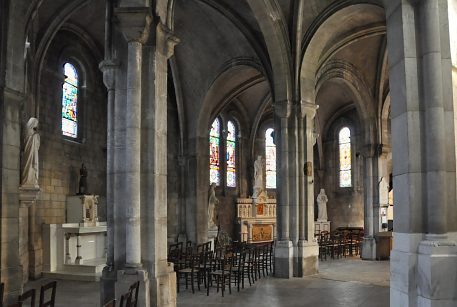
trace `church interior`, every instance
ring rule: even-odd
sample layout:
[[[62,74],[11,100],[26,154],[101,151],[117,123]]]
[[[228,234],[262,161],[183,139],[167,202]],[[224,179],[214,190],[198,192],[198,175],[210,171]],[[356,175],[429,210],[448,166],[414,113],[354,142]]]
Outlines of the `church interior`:
[[[44,280],[57,280],[57,300],[62,279],[77,291],[95,291],[95,302],[61,304],[65,306],[103,306],[116,298],[116,306],[175,306],[200,306],[193,293],[194,285],[204,301],[207,292],[220,299],[219,286],[226,288],[225,268],[230,261],[230,273],[239,268],[237,280],[228,281],[232,294],[225,293],[225,304],[241,305],[258,299],[266,305],[281,306],[267,289],[306,288],[299,280],[319,282],[309,276],[337,277],[332,268],[383,278],[383,307],[457,306],[456,114],[457,98],[457,0],[0,0],[0,169],[1,201],[0,296],[4,306],[10,306]],[[241,282],[252,283],[262,292],[246,294],[235,302]],[[207,269],[220,260],[220,271]],[[297,291],[296,302],[307,304]]]

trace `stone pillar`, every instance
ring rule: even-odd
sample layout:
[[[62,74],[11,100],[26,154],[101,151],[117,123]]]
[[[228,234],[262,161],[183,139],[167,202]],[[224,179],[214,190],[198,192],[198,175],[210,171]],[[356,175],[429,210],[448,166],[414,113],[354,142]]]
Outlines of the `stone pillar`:
[[[107,194],[106,198],[107,238],[106,246],[107,252],[107,262],[102,274],[100,285],[101,289],[101,306],[111,299],[115,298],[115,280],[116,278],[114,270],[114,230],[115,226],[114,219],[114,197],[115,193],[114,180],[114,136],[115,114],[114,110],[115,94],[115,77],[117,66],[110,54],[104,61],[100,63],[99,67],[103,73],[103,80],[108,92],[107,101]]]
[[[293,277],[293,248],[289,233],[289,165],[288,126],[291,106],[289,101],[274,102],[275,113],[280,127],[275,127],[276,135],[278,135],[277,156],[277,187],[278,203],[277,207],[278,235],[279,239],[276,241],[275,256],[275,276],[282,278],[289,278]]]
[[[172,264],[167,262],[167,135],[167,61],[173,54],[175,45],[180,42],[165,25],[159,21],[155,30],[155,46],[146,46],[146,53],[148,57],[148,73],[149,83],[154,88],[148,92],[148,97],[144,103],[145,109],[143,115],[145,120],[142,129],[146,134],[141,138],[144,142],[142,153],[146,156],[142,165],[144,184],[142,184],[144,191],[142,196],[144,200],[142,208],[146,211],[142,218],[142,223],[146,233],[144,237],[145,250],[143,254],[144,262],[149,272],[150,284],[150,296],[151,306],[176,306],[176,276]]]
[[[390,85],[392,101],[392,136],[394,191],[394,244],[391,256],[390,306],[457,306],[457,251],[455,242],[449,241],[449,229],[447,223],[447,211],[450,206],[455,207],[455,149],[451,76],[451,66],[447,1],[427,0],[410,1],[406,0],[385,1],[387,20],[387,32],[390,72]]]
[[[298,115],[299,119],[299,143],[301,152],[300,157],[300,174],[299,179],[300,185],[300,195],[304,199],[300,202],[299,219],[299,235],[298,250],[299,266],[298,277],[301,277],[316,274],[318,271],[318,258],[319,248],[314,236],[314,145],[316,141],[316,136],[314,126],[314,118],[318,107],[314,103],[310,103],[302,101],[300,107],[300,111]]]
[[[374,187],[373,172],[373,166],[375,158],[374,156],[375,152],[375,146],[371,144],[366,145],[363,151],[364,165],[364,236],[362,246],[362,253],[361,255],[362,259],[371,260],[376,259],[376,248],[374,217],[375,219],[373,191]]]
[[[106,296],[110,293],[112,280],[115,274],[115,296],[119,297],[126,292],[131,284],[136,281],[140,281],[139,306],[151,306],[149,272],[142,267],[142,254],[141,213],[141,113],[142,94],[144,90],[141,82],[142,78],[143,46],[149,35],[151,20],[151,8],[139,6],[133,7],[123,6],[115,9],[114,13],[119,23],[119,28],[127,43],[127,55],[123,54],[125,61],[123,67],[121,82],[115,84],[120,90],[115,96],[114,119],[114,146],[107,151],[113,150],[114,155],[113,172],[115,173],[113,186],[115,190],[114,197],[114,236],[116,240],[114,244],[114,259],[116,272],[107,274],[106,285]],[[107,301],[109,297],[102,297],[101,301]]]

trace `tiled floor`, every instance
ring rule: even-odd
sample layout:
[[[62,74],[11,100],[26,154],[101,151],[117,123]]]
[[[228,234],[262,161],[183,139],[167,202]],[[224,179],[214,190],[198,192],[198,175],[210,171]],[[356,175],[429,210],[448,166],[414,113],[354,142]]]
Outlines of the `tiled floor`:
[[[192,294],[190,290],[182,289],[178,296],[178,306],[243,306],[270,307],[279,306],[290,307],[294,306],[333,307],[389,307],[389,262],[380,262],[362,261],[356,258],[346,258],[348,259],[323,261],[320,265],[320,274],[302,279],[295,278],[290,280],[271,278],[262,278],[251,287],[247,286],[238,293],[234,291],[231,295],[227,293],[224,298],[212,288],[209,297],[204,290]],[[56,307],[71,306],[82,306],[86,307],[99,306],[99,284],[94,282],[59,281],[58,286]],[[37,288],[48,280],[43,279],[28,284],[27,288],[33,287]]]

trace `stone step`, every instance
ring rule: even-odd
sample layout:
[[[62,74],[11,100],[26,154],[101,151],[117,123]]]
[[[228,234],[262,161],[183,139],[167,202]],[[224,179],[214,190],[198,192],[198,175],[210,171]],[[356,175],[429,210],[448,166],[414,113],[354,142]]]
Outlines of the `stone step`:
[[[52,272],[43,272],[43,276],[44,278],[57,279],[65,280],[84,281],[96,282],[100,281],[101,273],[82,273],[63,271],[54,271]]]

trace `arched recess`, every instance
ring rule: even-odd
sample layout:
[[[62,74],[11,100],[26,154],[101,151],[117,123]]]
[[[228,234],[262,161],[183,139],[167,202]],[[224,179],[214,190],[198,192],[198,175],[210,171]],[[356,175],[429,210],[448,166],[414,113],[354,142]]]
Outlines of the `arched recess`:
[[[349,88],[361,120],[364,133],[364,144],[373,144],[375,140],[375,133],[376,125],[374,120],[375,116],[373,96],[369,88],[361,75],[353,65],[347,62],[339,60],[332,60],[325,65],[318,73],[316,88],[316,93],[318,92],[324,83],[330,80],[340,80]]]
[[[301,50],[302,58],[300,71],[301,99],[307,102],[314,103],[316,95],[316,77],[317,73],[331,58],[338,50],[358,41],[364,38],[385,33],[385,15],[384,10],[380,0],[370,0],[352,1],[349,0],[345,1],[338,1],[332,4],[318,16],[305,34]]]
[[[239,127],[249,135],[253,125],[247,119],[249,110],[243,110],[248,107],[236,98],[252,89],[258,87],[266,87],[269,91],[269,83],[260,69],[260,64],[250,59],[244,58],[242,59],[235,59],[224,65],[210,86],[198,114],[188,118],[189,127],[196,127],[187,130],[188,144],[188,177],[194,177],[195,181],[187,185],[186,229],[187,238],[200,242],[207,240],[207,222],[206,217],[209,177],[208,168],[209,154],[207,149],[209,145],[208,140],[208,130],[215,117],[222,111],[226,111],[230,114],[239,114],[238,121]],[[259,105],[262,97],[258,97]],[[251,105],[249,109],[255,108]],[[239,107],[240,103],[244,107]]]
[[[41,76],[40,72],[42,71],[47,51],[55,36],[62,26],[71,16],[75,12],[89,3],[90,3],[90,0],[77,0],[70,3],[66,3],[59,9],[55,11],[58,12],[47,26],[36,47],[36,51],[34,55],[33,69],[33,73],[31,85],[32,85],[31,92],[33,97],[35,97],[34,105],[34,109],[35,114],[39,114],[39,107],[38,103],[40,100],[40,92]],[[40,8],[38,4],[36,8]],[[83,38],[86,35],[82,35]]]

